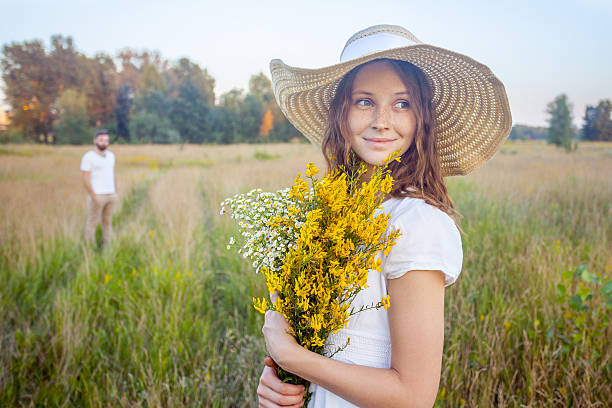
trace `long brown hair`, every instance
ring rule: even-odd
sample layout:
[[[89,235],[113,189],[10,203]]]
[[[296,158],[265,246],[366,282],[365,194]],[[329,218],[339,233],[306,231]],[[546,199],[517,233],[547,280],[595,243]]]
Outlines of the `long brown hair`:
[[[417,120],[415,133],[413,141],[407,150],[401,157],[399,163],[394,161],[389,164],[389,169],[394,180],[394,184],[390,195],[397,198],[406,197],[420,198],[448,214],[457,222],[459,216],[449,195],[443,179],[434,130],[435,120],[435,111],[432,104],[433,90],[427,77],[420,69],[408,62],[389,59],[377,59],[367,63],[384,61],[391,64],[408,90],[408,98]],[[341,80],[330,105],[327,123],[322,142],[322,150],[330,169],[338,168],[353,171],[355,164],[349,140],[350,130],[348,122],[348,115],[351,104],[353,83],[358,72],[366,63],[349,71]]]

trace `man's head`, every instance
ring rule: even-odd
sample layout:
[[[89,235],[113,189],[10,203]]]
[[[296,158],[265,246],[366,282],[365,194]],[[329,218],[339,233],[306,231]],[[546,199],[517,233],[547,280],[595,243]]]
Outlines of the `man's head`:
[[[99,150],[103,151],[108,147],[109,143],[109,134],[108,130],[104,129],[99,129],[101,130],[96,131],[94,138],[94,143]]]

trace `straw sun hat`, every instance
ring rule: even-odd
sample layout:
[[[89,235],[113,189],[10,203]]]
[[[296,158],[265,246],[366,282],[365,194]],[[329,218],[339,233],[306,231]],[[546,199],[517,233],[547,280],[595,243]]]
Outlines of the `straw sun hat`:
[[[466,174],[489,159],[508,135],[512,123],[508,101],[503,84],[487,67],[466,56],[444,49],[424,44],[408,31],[400,26],[386,25],[376,25],[357,32],[347,41],[338,64],[318,69],[304,69],[288,66],[278,59],[272,60],[270,64],[272,81],[277,102],[290,122],[313,143],[320,144],[325,129],[329,107],[341,78],[356,66],[376,59],[385,58],[406,61],[420,68],[429,79],[433,90],[433,103],[436,115],[435,134],[444,176]]]

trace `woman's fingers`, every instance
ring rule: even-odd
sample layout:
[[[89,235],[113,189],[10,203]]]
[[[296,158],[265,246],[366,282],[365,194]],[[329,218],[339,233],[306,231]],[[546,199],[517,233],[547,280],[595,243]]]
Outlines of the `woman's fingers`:
[[[297,403],[296,404],[286,405],[280,404],[271,400],[269,400],[264,397],[259,396],[258,400],[259,406],[259,407],[266,408],[296,408],[303,407],[303,400],[301,400]]]
[[[279,405],[271,401],[264,399],[260,398],[259,401],[259,405],[257,405],[261,408],[298,408],[303,407],[303,403],[301,402],[297,404],[284,406],[283,405]]]
[[[274,369],[269,366],[265,366],[263,371],[260,380],[257,392],[259,398],[260,406],[267,407],[298,407],[302,405],[303,401],[304,387],[300,385],[296,385],[284,383],[278,379]]]
[[[276,393],[280,394],[284,396],[298,396],[301,398],[305,390],[304,386],[285,383],[280,380],[277,376],[275,370],[270,367],[266,366],[264,369],[260,378],[260,384],[270,389]]]

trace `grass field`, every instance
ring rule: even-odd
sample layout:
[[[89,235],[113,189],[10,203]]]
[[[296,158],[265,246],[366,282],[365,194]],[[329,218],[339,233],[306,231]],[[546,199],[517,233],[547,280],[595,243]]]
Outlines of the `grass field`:
[[[87,202],[78,167],[86,148],[4,145],[0,150],[0,406],[150,407],[167,406],[237,407],[256,406],[255,390],[265,353],[261,332],[262,317],[251,307],[251,296],[265,293],[264,284],[240,257],[226,250],[227,239],[236,232],[230,218],[220,216],[218,205],[225,197],[254,188],[275,189],[289,185],[309,160],[322,165],[318,150],[308,145],[169,146],[110,146],[116,155],[121,204],[114,217],[115,241],[101,250],[89,248],[81,242]],[[606,290],[611,292],[612,259],[612,144],[582,144],[572,155],[540,143],[506,143],[492,161],[469,176],[448,179],[450,193],[463,217],[464,268],[459,281],[447,290],[445,354],[437,407],[609,406],[612,387],[610,309],[606,307]]]

